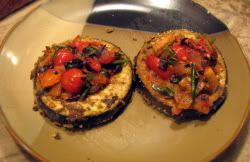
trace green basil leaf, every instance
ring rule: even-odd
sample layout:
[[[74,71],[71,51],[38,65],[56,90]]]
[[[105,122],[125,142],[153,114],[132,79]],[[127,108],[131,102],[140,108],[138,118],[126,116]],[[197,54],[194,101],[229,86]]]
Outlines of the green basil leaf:
[[[114,65],[123,64],[129,61],[126,59],[118,59],[120,60],[116,60],[111,63]]]
[[[97,55],[99,53],[98,49],[97,49],[93,47],[87,47],[83,49],[83,54],[88,57],[88,56]]]
[[[155,91],[161,94],[169,97],[173,97],[174,95],[174,93],[170,88],[166,87],[160,87],[155,84],[153,84],[152,87]]]
[[[172,58],[171,58],[167,60],[167,63],[171,65],[175,65],[176,64],[176,60]]]

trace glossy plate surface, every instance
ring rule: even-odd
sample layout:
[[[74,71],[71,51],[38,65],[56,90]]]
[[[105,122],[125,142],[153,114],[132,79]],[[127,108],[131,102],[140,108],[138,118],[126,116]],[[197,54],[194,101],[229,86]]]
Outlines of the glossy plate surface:
[[[10,132],[19,143],[39,159],[44,160],[65,162],[72,161],[93,161],[98,162],[127,161],[142,161],[146,162],[161,161],[205,161],[210,160],[223,151],[235,139],[241,128],[247,116],[249,110],[250,84],[250,76],[247,62],[241,49],[238,43],[224,27],[216,29],[212,31],[204,31],[202,32],[213,33],[210,37],[216,37],[216,44],[221,51],[226,63],[228,72],[228,96],[222,107],[207,121],[193,121],[181,124],[177,124],[171,119],[159,113],[155,110],[145,104],[141,96],[135,91],[131,102],[123,113],[114,121],[101,127],[81,132],[70,132],[55,126],[32,110],[34,98],[33,95],[32,82],[29,78],[34,63],[42,53],[41,51],[48,45],[61,42],[65,40],[74,38],[78,34],[86,35],[106,40],[111,42],[117,45],[133,59],[141,47],[144,41],[148,40],[153,34],[152,30],[142,31],[141,27],[133,28],[121,26],[119,27],[114,27],[114,32],[110,34],[106,33],[105,29],[111,26],[103,26],[109,24],[97,23],[90,20],[91,16],[85,16],[91,13],[92,5],[97,3],[88,1],[71,7],[85,7],[87,13],[81,14],[77,14],[76,9],[73,15],[60,11],[63,6],[56,4],[52,2],[35,10],[12,30],[6,39],[1,50],[0,61],[0,106],[6,120],[6,124]],[[52,137],[56,133],[60,133],[62,140],[56,140]]]

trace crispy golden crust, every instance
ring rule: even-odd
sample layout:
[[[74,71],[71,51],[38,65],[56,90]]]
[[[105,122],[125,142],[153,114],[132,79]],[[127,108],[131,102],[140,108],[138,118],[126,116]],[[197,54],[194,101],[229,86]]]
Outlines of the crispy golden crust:
[[[201,34],[196,33],[183,29],[181,30],[174,30],[165,32],[158,34],[149,41],[145,42],[143,46],[135,59],[135,72],[137,76],[138,80],[139,87],[142,88],[140,92],[144,93],[144,98],[152,104],[156,104],[154,101],[153,103],[149,100],[154,100],[159,103],[156,105],[163,105],[158,108],[161,112],[166,112],[166,114],[173,115],[170,110],[175,107],[175,100],[171,98],[168,98],[162,95],[155,91],[152,87],[152,83],[156,83],[168,87],[174,91],[178,90],[178,85],[172,84],[162,79],[153,71],[148,68],[145,62],[147,56],[153,53],[162,49],[164,45],[174,41],[176,37],[181,35],[188,38],[196,38]],[[226,97],[226,84],[227,80],[226,71],[226,67],[222,56],[217,48],[215,48],[218,54],[217,63],[215,67],[216,76],[219,81],[219,85],[216,91],[209,96],[209,98],[214,104],[210,107],[210,111],[219,107],[219,104],[216,105],[216,102],[220,101],[224,101]],[[203,113],[196,111],[191,111],[201,115]],[[184,112],[177,116],[182,116],[186,113]]]

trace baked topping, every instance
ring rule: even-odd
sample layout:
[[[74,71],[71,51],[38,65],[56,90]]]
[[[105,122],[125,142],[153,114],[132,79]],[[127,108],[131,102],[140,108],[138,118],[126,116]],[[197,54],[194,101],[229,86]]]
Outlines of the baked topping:
[[[218,51],[214,45],[214,41],[202,35],[197,35],[194,37],[184,36],[180,34],[174,36],[174,38],[164,41],[164,37],[159,38],[162,40],[148,43],[153,46],[147,51],[150,51],[145,58],[145,63],[148,69],[153,72],[154,78],[151,78],[152,82],[151,89],[168,100],[172,100],[173,105],[172,110],[172,115],[177,115],[186,109],[194,109],[201,113],[207,114],[214,102],[208,97],[216,92],[219,86],[218,72],[216,70],[216,66],[222,66],[218,64]],[[165,44],[159,44],[163,42]]]
[[[39,60],[36,75],[37,76],[36,87],[39,91],[43,91],[49,95],[55,98],[64,100],[71,101],[83,100],[87,96],[98,92],[107,86],[111,77],[117,73],[119,73],[122,68],[124,63],[128,61],[121,51],[117,48],[110,46],[106,46],[102,41],[92,40],[82,40],[78,35],[73,41],[69,41],[65,43],[58,45],[54,45],[51,47],[46,47],[46,50],[44,50],[44,56]]]

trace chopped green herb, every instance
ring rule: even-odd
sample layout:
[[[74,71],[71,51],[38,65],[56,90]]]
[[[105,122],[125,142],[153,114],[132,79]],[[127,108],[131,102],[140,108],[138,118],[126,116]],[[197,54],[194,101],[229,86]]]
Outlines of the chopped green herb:
[[[196,82],[195,78],[196,72],[195,67],[195,63],[192,63],[191,68],[191,83],[192,97],[192,101],[194,102],[195,101],[196,93]]]
[[[120,60],[116,60],[111,63],[114,65],[123,64],[129,61],[126,59],[118,59]]]
[[[171,65],[175,65],[176,64],[176,60],[171,58],[167,60],[167,63]]]
[[[57,51],[53,51],[55,52],[52,54],[52,58],[54,61],[57,55]]]
[[[169,63],[167,64],[174,65],[176,64],[176,60],[175,56],[176,56],[174,52],[170,49],[170,53],[167,61]]]
[[[88,73],[87,76],[87,80],[90,81],[94,78],[94,75],[92,73]]]
[[[90,87],[86,87],[81,95],[79,99],[80,100],[84,99],[87,95],[90,89]]]
[[[174,95],[174,93],[170,88],[166,87],[160,87],[155,84],[153,84],[152,87],[154,90],[161,94],[169,97],[173,97]]]
[[[97,49],[93,47],[86,47],[85,49],[84,47],[83,53],[85,56],[89,56],[96,55],[99,53],[98,49]]]
[[[215,43],[216,38],[211,38],[205,37],[206,44],[207,44],[209,49],[212,50],[213,49],[211,45],[213,45],[214,41]]]
[[[115,57],[117,60],[122,59],[122,54],[119,52],[115,52]]]
[[[211,38],[210,41],[211,45],[212,43],[213,45],[216,40],[216,38]]]
[[[170,57],[175,57],[175,53],[171,48],[170,51]]]

